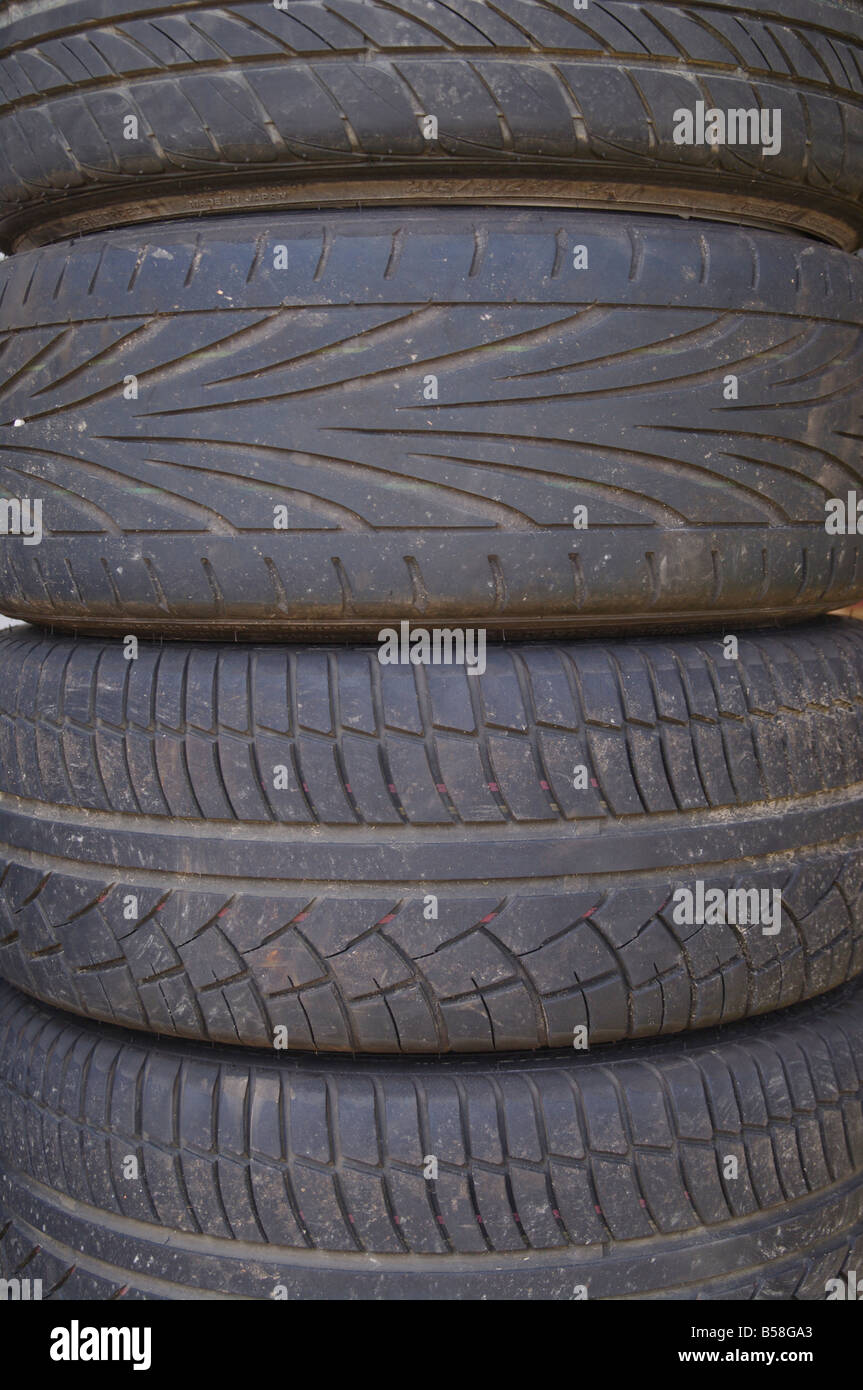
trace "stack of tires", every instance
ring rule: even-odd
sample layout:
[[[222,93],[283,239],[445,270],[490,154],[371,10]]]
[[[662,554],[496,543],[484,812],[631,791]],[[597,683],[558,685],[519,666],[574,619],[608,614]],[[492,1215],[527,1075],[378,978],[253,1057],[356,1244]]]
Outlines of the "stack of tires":
[[[863,598],[863,260],[863,7],[854,0],[403,0],[129,0],[7,4],[0,20],[0,491],[0,610],[25,622],[0,640],[0,1275],[42,1281],[43,1298],[793,1298],[817,1300],[863,1265],[863,726],[863,627],[825,614]]]

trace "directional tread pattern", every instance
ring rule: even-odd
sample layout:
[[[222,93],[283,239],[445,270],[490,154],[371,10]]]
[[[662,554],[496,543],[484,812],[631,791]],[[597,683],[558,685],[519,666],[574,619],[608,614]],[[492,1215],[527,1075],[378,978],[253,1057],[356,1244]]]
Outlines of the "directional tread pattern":
[[[673,882],[655,877],[637,889],[613,884],[586,893],[439,898],[437,919],[426,920],[423,896],[370,899],[352,895],[349,885],[315,897],[212,893],[146,888],[128,880],[52,873],[0,858],[0,973],[27,993],[83,1015],[163,1034],[256,1046],[270,1046],[280,1031],[292,1049],[327,1052],[384,1053],[499,1051],[571,1045],[579,1028],[593,1044],[710,1026],[776,1010],[828,991],[863,970],[863,845],[850,851],[807,855],[794,868],[743,861],[700,876],[706,891],[757,888],[782,892],[782,929],[777,937],[764,936],[757,925],[676,924],[672,909]]]
[[[33,805],[34,824],[68,807],[194,830],[225,823],[329,829],[334,840],[372,826],[388,837],[451,835],[451,863],[482,864],[484,827],[570,825],[573,831],[670,823],[669,835],[702,814],[763,807],[775,822],[814,796],[852,792],[863,780],[863,633],[853,621],[741,638],[737,661],[727,661],[719,638],[490,648],[482,676],[454,667],[382,667],[369,649],[146,645],[128,662],[119,643],[76,641],[13,630],[0,639],[0,792]],[[724,857],[721,865],[598,874],[581,881],[447,883],[439,886],[363,884],[361,846],[356,871],[321,890],[294,872],[279,883],[234,881],[225,867],[218,883],[194,884],[181,872],[124,873],[0,849],[0,974],[35,996],[82,1014],[162,1033],[265,1046],[283,1026],[293,1049],[366,1052],[490,1051],[568,1045],[579,1026],[596,1042],[704,1027],[783,1007],[831,989],[863,969],[863,836],[802,849],[787,832],[770,853]],[[673,892],[697,878],[709,888],[782,891],[782,930],[772,936],[751,925],[675,923]]]
[[[771,200],[774,220],[806,226],[820,205],[833,214],[835,235],[853,247],[863,228],[860,205],[863,188],[863,19],[853,7],[824,0],[755,0],[749,5],[592,0],[589,13],[527,0],[379,3],[375,0],[299,0],[280,11],[260,3],[121,5],[115,13],[94,0],[0,18],[0,196],[9,227],[20,231],[68,206],[132,195],[163,196],[221,183],[240,190],[254,180],[331,177],[562,174],[568,178],[634,184],[690,187],[696,210],[723,196]],[[782,148],[771,157],[757,146],[682,146],[674,143],[674,111],[700,102],[723,109],[778,109],[782,115]],[[431,113],[439,118],[436,138],[424,138],[421,118]]]
[[[514,631],[608,623],[715,622],[719,615],[808,614],[851,605],[863,594],[863,554],[855,536],[827,533],[827,503],[861,493],[859,383],[863,370],[863,262],[795,236],[625,214],[440,210],[216,219],[92,237],[11,257],[0,268],[0,492],[41,510],[41,540],[10,533],[0,551],[0,601],[11,616],[120,633],[288,635],[335,626],[374,636],[385,621],[458,621]],[[581,246],[588,268],[573,268]]]

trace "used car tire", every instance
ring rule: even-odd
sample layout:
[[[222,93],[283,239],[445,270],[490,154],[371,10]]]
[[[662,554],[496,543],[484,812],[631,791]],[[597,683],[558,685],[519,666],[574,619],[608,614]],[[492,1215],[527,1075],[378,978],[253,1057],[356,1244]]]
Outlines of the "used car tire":
[[[135,660],[125,661],[123,643],[57,638],[19,628],[0,637],[0,975],[31,994],[70,1011],[158,1033],[266,1047],[281,1035],[290,1049],[384,1054],[538,1049],[701,1028],[788,1006],[844,983],[863,966],[863,627],[837,618],[809,628],[741,637],[734,661],[720,638],[489,648],[484,674],[468,676],[464,667],[380,665],[376,650],[199,645],[140,646]],[[767,892],[765,912],[705,909],[713,892]]]
[[[863,11],[845,0],[725,0],[681,5],[649,0],[606,0],[579,14],[570,7],[523,0],[389,5],[338,0],[223,5],[175,0],[67,0],[63,3],[3,6],[0,16],[0,235],[19,244],[126,222],[239,206],[319,205],[327,201],[504,201],[598,203],[795,227],[854,250],[863,234]],[[677,111],[706,110],[780,113],[780,139],[765,143],[760,129],[713,143],[676,143]]]
[[[860,989],[848,988],[785,1014],[706,1034],[576,1056],[571,1051],[528,1058],[361,1061],[302,1058],[152,1040],[68,1018],[0,985],[0,1275],[42,1281],[42,1299],[279,1299],[622,1298],[827,1300],[848,1289],[863,1252],[863,1000]]]
[[[858,496],[862,498],[859,385],[863,368],[863,261],[795,236],[672,219],[585,212],[416,210],[215,219],[98,235],[13,256],[0,266],[0,477],[9,531],[0,548],[0,609],[11,616],[75,629],[174,636],[372,636],[391,620],[478,623],[500,636],[617,627],[626,630],[800,617],[850,605],[863,595],[863,553],[854,529]],[[847,511],[843,531],[830,507]]]

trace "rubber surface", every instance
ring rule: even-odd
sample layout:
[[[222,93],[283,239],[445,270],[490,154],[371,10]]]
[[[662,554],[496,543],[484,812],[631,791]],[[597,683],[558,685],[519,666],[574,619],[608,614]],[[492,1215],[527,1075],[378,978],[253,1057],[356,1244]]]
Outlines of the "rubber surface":
[[[42,503],[42,536],[8,535],[0,548],[0,606],[7,615],[85,630],[197,636],[372,636],[393,620],[456,621],[502,633],[673,626],[802,616],[851,604],[863,595],[863,553],[857,536],[827,534],[827,502],[863,489],[859,389],[863,363],[863,262],[796,236],[621,214],[441,210],[217,219],[102,235],[13,257],[0,266],[0,484],[5,496]]]
[[[721,0],[683,5],[630,0],[593,0],[584,14],[563,3],[406,0],[397,5],[358,0],[290,0],[281,12],[270,3],[173,3],[169,0],[68,0],[61,4],[6,4],[0,14],[0,233],[11,239],[50,239],[72,231],[235,205],[385,200],[580,201],[695,213],[798,227],[853,250],[863,231],[863,14],[857,4],[835,0]],[[677,110],[705,108],[780,112],[781,148],[767,155],[762,144],[680,145],[673,140]],[[430,114],[439,121],[436,132],[422,123]]]
[[[863,1249],[863,999],[848,989],[788,1014],[685,1040],[622,1047],[575,1058],[571,1050],[542,1059],[341,1062],[154,1043],[48,1011],[1,985],[0,1010],[0,1274],[43,1279],[43,1297],[57,1298],[435,1298],[771,1298],[825,1300],[828,1280],[857,1269]]]
[[[863,629],[851,620],[741,640],[738,660],[728,661],[719,638],[489,649],[486,673],[470,678],[461,667],[380,667],[374,651],[142,645],[137,660],[125,662],[120,644],[54,639],[18,629],[0,639],[0,975],[61,1008],[159,1033],[268,1047],[282,1028],[292,1049],[375,1053],[515,1050],[572,1045],[578,1027],[591,1043],[709,1026],[788,1006],[841,984],[863,968]],[[681,923],[677,887],[781,891],[779,921],[706,920]]]

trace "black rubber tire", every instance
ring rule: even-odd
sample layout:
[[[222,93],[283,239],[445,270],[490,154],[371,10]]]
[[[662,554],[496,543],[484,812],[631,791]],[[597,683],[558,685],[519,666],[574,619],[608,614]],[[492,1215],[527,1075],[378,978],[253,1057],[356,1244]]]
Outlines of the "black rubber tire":
[[[470,678],[463,668],[379,666],[374,652],[214,645],[141,647],[136,661],[125,662],[120,644],[56,639],[18,629],[0,639],[0,974],[25,991],[65,1009],[158,1033],[269,1047],[282,1026],[291,1049],[369,1053],[467,1052],[571,1046],[578,1026],[591,1044],[710,1026],[795,1004],[849,980],[863,966],[863,627],[838,619],[807,629],[740,640],[739,660],[727,660],[719,638],[489,649],[486,674]],[[673,892],[701,881],[709,889],[780,889],[782,929],[770,935],[759,925],[677,924]],[[289,789],[274,790],[277,768],[288,768]]]
[[[360,201],[505,201],[599,203],[796,227],[854,250],[863,233],[863,10],[852,0],[720,0],[682,5],[645,0],[592,0],[588,12],[529,0],[380,3],[376,0],[290,0],[283,13],[261,0],[222,5],[174,0],[69,0],[65,3],[2,7],[0,28],[0,235],[27,242],[112,225],[216,208]],[[781,150],[764,154],[762,144],[679,145],[674,142],[675,112],[702,101],[707,108],[781,111]],[[425,139],[420,122],[430,114],[439,120],[436,138]]]
[[[142,1039],[50,1011],[0,984],[0,1275],[43,1280],[43,1299],[250,1297],[259,1299],[574,1298],[828,1299],[827,1281],[859,1269],[863,1240],[863,996],[845,989],[787,1014],[692,1038],[622,1046],[602,1055],[553,1054],[543,1058],[363,1061],[303,1059]]]
[[[618,213],[417,211],[215,219],[97,236],[12,257],[0,267],[0,488],[9,497],[43,501],[43,539],[8,535],[0,548],[0,609],[11,616],[84,630],[176,636],[375,637],[382,624],[403,619],[486,626],[493,635],[778,620],[848,606],[863,596],[863,550],[856,535],[827,534],[827,501],[862,489],[859,382],[863,373],[863,261],[794,236]],[[573,247],[587,247],[588,269],[573,269]],[[587,530],[573,527],[576,506],[587,506]],[[438,379],[438,400],[424,401],[428,376]],[[738,379],[738,399],[724,399],[728,375]],[[288,252],[288,270],[274,267],[280,245]]]

